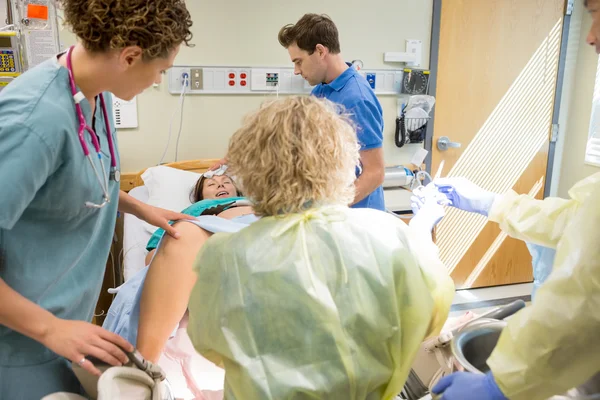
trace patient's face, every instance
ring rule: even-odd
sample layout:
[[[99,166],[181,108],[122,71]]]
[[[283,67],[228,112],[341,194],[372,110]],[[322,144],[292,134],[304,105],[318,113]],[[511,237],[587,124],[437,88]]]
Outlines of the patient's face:
[[[202,193],[204,199],[213,199],[235,197],[237,194],[237,190],[233,184],[232,180],[226,175],[222,175],[220,176],[215,176],[212,178],[205,180]]]

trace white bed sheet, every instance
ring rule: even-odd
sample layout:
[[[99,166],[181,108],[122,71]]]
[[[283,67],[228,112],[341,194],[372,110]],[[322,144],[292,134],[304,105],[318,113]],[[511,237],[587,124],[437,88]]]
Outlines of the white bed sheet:
[[[123,266],[124,280],[126,281],[136,273],[145,267],[146,245],[151,236],[144,226],[144,222],[131,214],[125,214],[124,219],[123,248]],[[132,189],[129,193],[131,196],[145,203],[149,200],[149,190],[144,186],[140,186]]]

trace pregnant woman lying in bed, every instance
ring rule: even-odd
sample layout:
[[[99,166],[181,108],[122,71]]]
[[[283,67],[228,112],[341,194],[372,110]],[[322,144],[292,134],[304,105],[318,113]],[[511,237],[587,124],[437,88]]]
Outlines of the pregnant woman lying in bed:
[[[148,255],[146,259],[147,267],[140,271],[121,286],[108,312],[103,327],[122,336],[137,347],[145,358],[160,365],[165,369],[175,395],[182,398],[217,399],[222,397],[223,371],[195,353],[185,330],[187,323],[187,303],[197,275],[191,270],[196,255],[206,241],[213,233],[238,231],[257,219],[247,201],[242,197],[229,175],[210,175],[200,177],[192,192],[191,200],[195,203],[181,212],[196,217],[197,221],[175,222],[181,238],[173,240],[160,229],[155,232],[147,244]]]
[[[215,175],[202,175],[196,184],[191,194],[190,199],[193,204],[189,207],[182,211],[182,213],[196,217],[210,215],[215,215],[227,219],[232,219],[236,217],[245,215],[252,214],[252,210],[245,198],[241,197],[241,194],[234,184],[232,179],[227,174]],[[149,252],[146,257],[146,265],[149,265],[156,251],[156,248],[164,234],[164,229],[157,229],[147,244],[146,248]]]

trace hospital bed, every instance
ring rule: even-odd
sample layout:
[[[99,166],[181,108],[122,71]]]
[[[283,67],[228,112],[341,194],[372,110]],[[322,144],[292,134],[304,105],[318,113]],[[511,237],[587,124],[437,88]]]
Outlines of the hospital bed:
[[[224,380],[224,371],[199,355],[195,352],[184,327],[181,327],[167,345],[167,349],[158,364],[165,372],[174,397],[183,399],[214,400],[221,399]],[[179,211],[191,204],[190,194],[201,173],[219,161],[210,159],[173,163],[151,168],[132,175],[124,175],[122,189],[128,190],[130,195],[140,201],[159,207]],[[145,267],[146,245],[155,229],[133,215],[125,214],[123,226],[123,255],[122,270],[125,282]]]
[[[123,228],[123,259],[122,263],[124,280],[126,281],[137,272],[145,267],[146,245],[151,236],[145,227],[143,221],[130,214],[125,214]],[[147,187],[142,185],[134,188],[129,193],[131,196],[145,203],[148,203],[149,195]]]
[[[121,188],[139,201],[159,207],[179,211],[190,205],[189,196],[193,187],[200,175],[217,162],[217,158],[172,163],[157,167],[152,167],[134,174],[122,174],[121,179]],[[199,394],[189,389],[189,382],[195,378],[188,376],[182,370],[182,360],[178,360],[173,357],[162,357],[158,364],[165,371],[173,396],[181,399],[216,400],[222,398],[224,371],[195,353],[191,358],[186,361],[193,370],[203,375],[195,379],[204,390]],[[123,248],[119,249],[122,255],[121,272],[125,282],[145,267],[146,245],[155,229],[131,214],[124,214],[123,232],[117,232],[122,238]],[[176,337],[169,340],[174,347],[178,346],[191,349],[191,343],[184,329],[180,329]],[[394,205],[398,204],[394,211],[404,211],[406,201],[399,201],[395,198]]]

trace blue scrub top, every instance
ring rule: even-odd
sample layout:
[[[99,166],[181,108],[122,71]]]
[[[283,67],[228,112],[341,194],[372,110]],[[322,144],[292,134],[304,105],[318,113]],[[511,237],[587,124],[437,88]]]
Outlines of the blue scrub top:
[[[382,108],[373,90],[365,78],[349,64],[349,68],[329,84],[321,83],[312,90],[312,95],[326,98],[336,103],[343,105],[357,126],[357,136],[362,151],[372,149],[381,148],[383,143],[383,115]],[[370,208],[385,211],[383,189],[381,185],[365,198],[351,207],[354,208]],[[359,171],[356,176],[361,176]]]
[[[119,184],[113,181],[109,183],[110,203],[100,210],[84,207],[86,201],[99,203],[103,200],[101,187],[84,155],[77,134],[79,124],[69,86],[67,69],[58,64],[57,58],[53,57],[22,75],[0,92],[0,259],[0,276],[9,286],[28,299],[62,319],[91,321],[103,280],[104,272],[116,221],[119,191]],[[0,324],[0,374],[3,366],[23,366],[44,363],[58,356],[37,342]],[[110,169],[110,155],[101,106],[97,100],[95,129],[100,142],[107,174]],[[81,104],[87,123],[92,126],[91,106],[85,99]],[[105,94],[109,116],[112,116],[112,102],[109,94]],[[86,132],[85,139],[89,149],[94,154],[90,136]],[[111,120],[113,142],[117,145],[116,131]],[[93,160],[100,172],[98,158],[94,155]]]

